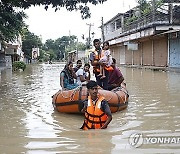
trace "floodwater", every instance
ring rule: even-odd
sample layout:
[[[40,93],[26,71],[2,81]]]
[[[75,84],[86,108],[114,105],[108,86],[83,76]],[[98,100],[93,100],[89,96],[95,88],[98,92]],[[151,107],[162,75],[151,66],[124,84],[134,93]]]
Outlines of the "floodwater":
[[[154,71],[146,69],[126,68],[121,68],[127,83],[127,87],[130,96],[128,108],[120,112],[113,114],[113,119],[108,128],[104,130],[97,130],[83,131],[79,129],[83,122],[83,116],[79,115],[58,113],[53,109],[51,96],[60,89],[59,82],[59,73],[65,64],[40,64],[38,65],[29,65],[24,72],[12,72],[10,69],[1,71],[0,80],[0,154],[18,154],[23,153],[32,154],[79,153],[100,154],[139,153],[180,153],[180,73],[172,72]]]

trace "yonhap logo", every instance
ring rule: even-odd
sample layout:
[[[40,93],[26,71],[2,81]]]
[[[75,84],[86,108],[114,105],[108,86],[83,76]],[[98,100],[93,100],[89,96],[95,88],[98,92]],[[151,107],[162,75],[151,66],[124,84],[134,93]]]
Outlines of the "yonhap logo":
[[[136,148],[141,146],[143,143],[143,137],[142,133],[134,133],[130,135],[129,139],[129,143],[132,147],[136,147]]]
[[[180,136],[156,136],[158,135],[152,136],[143,136],[143,134],[139,132],[138,133],[134,133],[130,135],[129,140],[129,144],[133,147],[137,148],[141,146],[143,144],[180,144]]]

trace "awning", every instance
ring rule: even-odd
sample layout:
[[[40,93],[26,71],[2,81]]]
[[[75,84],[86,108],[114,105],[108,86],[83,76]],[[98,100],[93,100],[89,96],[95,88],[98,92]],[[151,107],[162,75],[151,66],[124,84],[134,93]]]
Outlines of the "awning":
[[[175,30],[171,30],[161,33],[155,35],[155,36],[167,34],[171,33],[178,32],[180,31],[180,29],[173,29]]]

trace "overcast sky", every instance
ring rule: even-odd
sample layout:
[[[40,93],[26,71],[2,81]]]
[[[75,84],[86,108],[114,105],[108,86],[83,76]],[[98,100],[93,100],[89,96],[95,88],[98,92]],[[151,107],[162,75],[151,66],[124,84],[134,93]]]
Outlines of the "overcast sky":
[[[80,13],[75,11],[69,12],[64,8],[56,12],[52,9],[50,8],[46,11],[43,6],[39,7],[39,6],[29,8],[29,9],[25,11],[28,15],[28,19],[26,20],[26,24],[29,25],[29,30],[37,35],[42,37],[43,44],[47,39],[53,39],[53,40],[63,36],[74,35],[78,36],[80,42],[81,41],[82,41],[81,37],[83,33],[87,39],[89,32],[89,26],[86,24],[92,24],[91,33],[94,32],[96,38],[100,38],[101,36],[101,32],[100,28],[98,28],[101,24],[101,20],[102,16],[104,19],[104,23],[111,19],[112,18],[119,13],[123,13],[137,5],[136,0],[108,0],[102,4],[96,5],[97,6],[92,5],[88,5],[90,6],[91,15],[91,18],[89,19],[82,20],[81,15]]]

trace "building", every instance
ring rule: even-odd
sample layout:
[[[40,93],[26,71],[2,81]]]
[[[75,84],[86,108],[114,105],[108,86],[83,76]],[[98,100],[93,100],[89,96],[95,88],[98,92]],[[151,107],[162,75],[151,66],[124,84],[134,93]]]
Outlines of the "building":
[[[104,36],[105,41],[110,41],[110,47],[112,52],[112,56],[116,58],[117,63],[124,65],[142,66],[169,67],[180,67],[180,6],[173,4],[168,4],[166,3],[157,8],[152,6],[148,13],[143,14],[139,6],[136,7],[124,13],[120,13],[115,16],[107,22],[101,26]]]
[[[80,50],[76,51],[78,50],[74,50],[69,52],[68,53],[68,61],[76,62],[77,60],[81,60],[86,63],[87,61],[88,63],[88,56],[86,51],[78,51]]]
[[[1,46],[0,44],[0,67],[10,68],[12,67],[12,63],[15,61],[24,61],[24,54],[21,48],[22,48],[22,41],[21,36],[18,36],[17,39],[12,42],[7,42],[9,43],[3,42],[5,43],[0,42]]]

